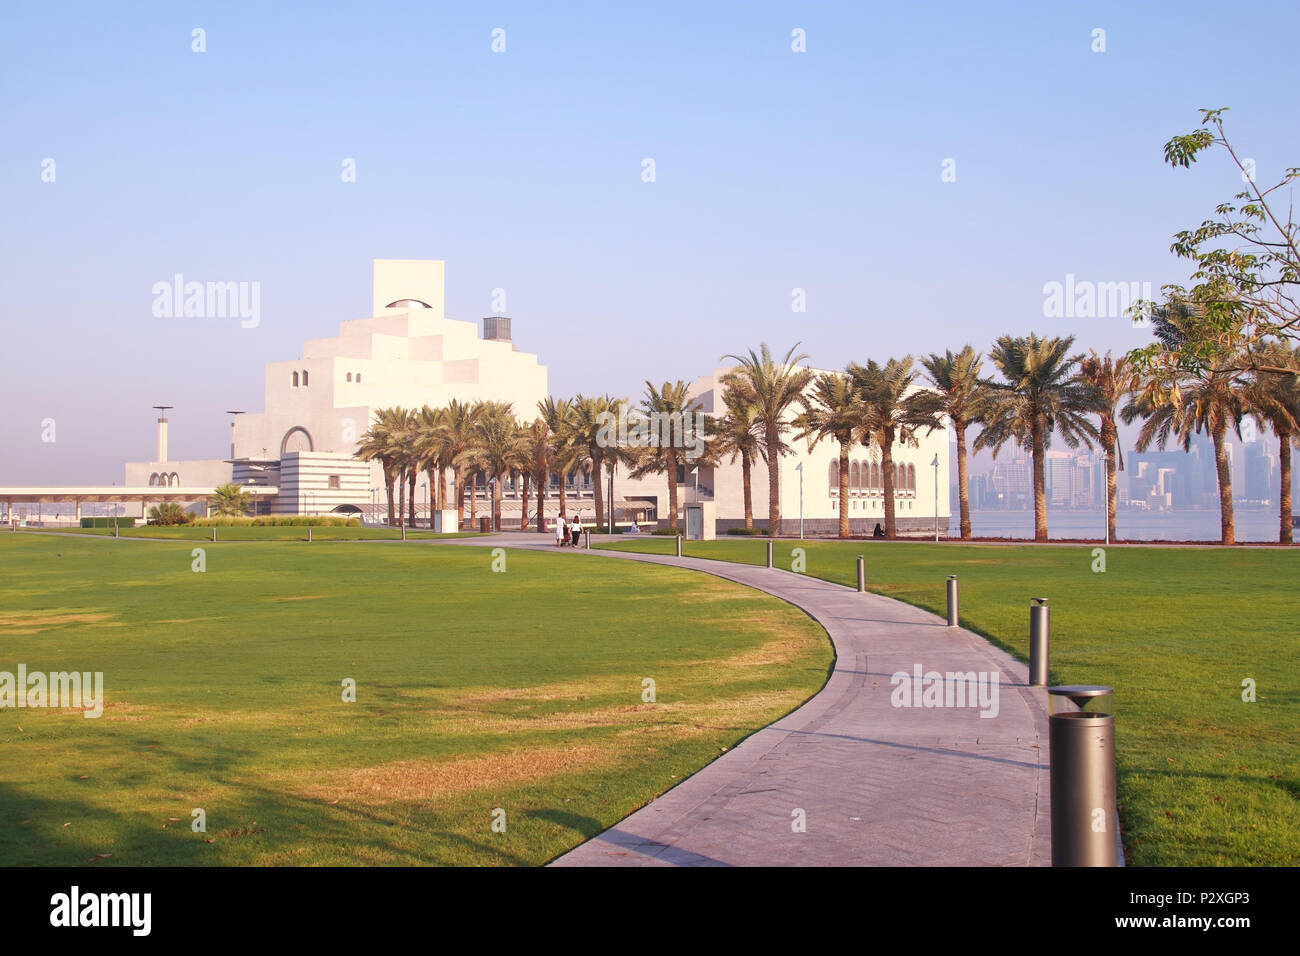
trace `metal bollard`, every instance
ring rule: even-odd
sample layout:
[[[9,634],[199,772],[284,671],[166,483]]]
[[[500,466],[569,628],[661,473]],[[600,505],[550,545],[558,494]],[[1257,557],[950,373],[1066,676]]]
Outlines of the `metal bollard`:
[[[308,537],[307,539],[309,543],[312,542],[312,532],[313,528],[309,524],[308,529]]]
[[[767,542],[767,568],[772,569],[774,566],[774,542],[770,538]]]
[[[861,593],[866,593],[865,570],[865,559],[863,555],[857,556],[857,590]]]
[[[1051,862],[1053,867],[1081,866],[1098,867],[1116,866],[1118,861],[1117,835],[1112,829],[1116,824],[1116,782],[1114,741],[1113,688],[1090,685],[1054,686],[1048,689],[1053,712],[1049,717],[1051,832]],[[1078,710],[1064,709],[1065,699],[1073,701]],[[1097,707],[1089,712],[1082,709],[1094,701]]]
[[[675,536],[675,543],[676,557],[682,557],[682,537],[680,534]]]
[[[583,531],[585,543],[585,549],[590,551],[591,547],[591,532],[588,528],[588,530]]]
[[[217,541],[217,529],[215,525],[212,529],[212,541],[215,542]]]
[[[1029,670],[1031,686],[1047,686],[1050,644],[1049,609],[1046,598],[1032,598],[1035,603],[1030,609],[1030,656]]]
[[[402,535],[401,539],[404,543],[407,539],[406,526],[403,524],[401,528]]]
[[[947,579],[946,591],[947,599],[947,627],[958,627],[959,611],[959,601],[958,580],[956,575],[949,575]]]

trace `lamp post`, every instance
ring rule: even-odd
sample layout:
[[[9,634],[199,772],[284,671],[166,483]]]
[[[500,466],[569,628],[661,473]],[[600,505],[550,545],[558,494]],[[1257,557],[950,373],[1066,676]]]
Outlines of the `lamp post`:
[[[428,487],[428,483],[427,480],[421,480],[420,487],[420,495],[422,502],[425,499]],[[432,506],[430,502],[430,517],[432,513]],[[418,522],[413,521],[413,525],[418,525]]]
[[[799,538],[802,540],[804,536],[803,527],[803,462],[801,461],[796,465],[795,469],[799,474]]]
[[[490,511],[492,530],[495,531],[499,530],[497,523],[495,487],[497,481],[496,477],[490,477],[487,482],[490,502]]]
[[[931,463],[934,468],[934,517],[935,541],[937,544],[939,540],[938,517],[938,489],[939,491],[938,477],[939,459],[936,452]]]

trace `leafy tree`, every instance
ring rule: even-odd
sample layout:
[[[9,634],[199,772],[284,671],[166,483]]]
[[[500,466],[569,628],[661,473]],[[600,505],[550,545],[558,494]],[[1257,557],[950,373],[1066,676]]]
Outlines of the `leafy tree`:
[[[1045,455],[1053,433],[1057,432],[1068,447],[1077,448],[1081,442],[1091,448],[1090,440],[1098,437],[1097,429],[1084,416],[1097,411],[1096,398],[1088,387],[1073,376],[1080,357],[1068,355],[1075,337],[1039,337],[1032,333],[1026,337],[1003,336],[997,339],[989,357],[1002,375],[1003,382],[986,382],[990,390],[990,410],[984,429],[975,441],[975,449],[992,448],[995,456],[1009,440],[1032,454],[1035,516],[1035,541],[1048,541],[1045,486]]]
[[[798,365],[809,357],[805,353],[795,354],[798,343],[779,361],[774,360],[767,344],[762,342],[758,354],[751,349],[746,356],[726,355],[723,359],[733,359],[739,364],[722,377],[723,386],[739,386],[752,398],[754,410],[763,435],[763,450],[768,466],[769,537],[776,537],[780,527],[780,479],[779,464],[781,456],[789,451],[781,438],[789,428],[791,413],[815,375],[810,369]]]
[[[1275,185],[1264,188],[1257,185],[1253,161],[1243,158],[1224,130],[1223,116],[1227,108],[1201,110],[1201,128],[1170,139],[1164,146],[1164,159],[1170,166],[1188,168],[1210,149],[1226,152],[1246,187],[1220,206],[1199,227],[1178,232],[1170,251],[1194,264],[1191,290],[1177,285],[1164,286],[1166,305],[1197,304],[1201,319],[1174,351],[1158,343],[1131,353],[1136,366],[1145,374],[1160,370],[1168,377],[1206,367],[1227,373],[1270,369],[1261,351],[1272,338],[1300,339],[1300,232],[1288,197],[1284,213],[1276,195],[1280,189],[1289,196],[1289,185],[1300,176],[1300,168],[1289,168]],[[1134,306],[1138,311],[1152,313],[1156,304],[1142,301]],[[1156,392],[1151,399],[1161,401],[1169,397]],[[1274,371],[1293,375],[1292,370],[1274,367]]]
[[[186,510],[177,502],[165,501],[150,508],[149,517],[149,523],[166,526],[187,525],[192,523],[195,519],[194,515]]]

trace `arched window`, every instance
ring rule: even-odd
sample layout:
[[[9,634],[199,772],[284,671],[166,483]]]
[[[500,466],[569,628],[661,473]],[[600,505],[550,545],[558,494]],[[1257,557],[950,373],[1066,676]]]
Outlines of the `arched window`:
[[[302,383],[303,387],[308,387],[308,372],[305,370],[303,370],[302,375]]]
[[[158,483],[158,473],[151,473],[148,482],[149,486],[156,486]]]
[[[839,491],[839,460],[834,460],[830,463],[829,470],[829,493],[832,495],[838,495]]]
[[[348,372],[346,376],[346,381],[348,382],[352,382],[352,373]]]
[[[870,472],[869,487],[874,490],[879,488],[880,484],[880,470],[879,465],[875,463],[870,463]]]
[[[179,475],[174,472],[170,474],[168,482],[169,485],[178,486],[180,483]]]
[[[856,462],[851,462],[850,467],[850,472],[849,485],[851,493],[855,493],[859,490],[860,482],[860,477],[859,464]]]
[[[916,488],[916,471],[914,463],[907,466],[908,470],[908,486],[909,490],[915,492]]]
[[[361,381],[361,373],[357,372],[355,380],[358,383],[362,382]]]
[[[296,370],[292,374],[292,387],[299,387],[299,374]]]

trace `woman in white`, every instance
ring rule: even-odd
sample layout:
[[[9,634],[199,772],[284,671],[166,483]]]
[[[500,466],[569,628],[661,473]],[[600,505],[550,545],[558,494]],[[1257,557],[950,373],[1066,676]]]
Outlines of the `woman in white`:
[[[555,529],[556,543],[557,547],[563,547],[565,536],[565,520],[562,514],[556,517]]]

